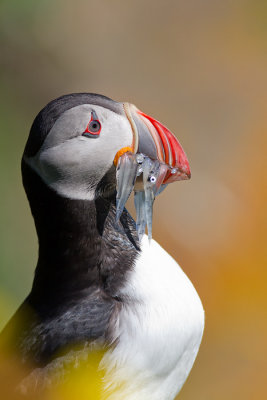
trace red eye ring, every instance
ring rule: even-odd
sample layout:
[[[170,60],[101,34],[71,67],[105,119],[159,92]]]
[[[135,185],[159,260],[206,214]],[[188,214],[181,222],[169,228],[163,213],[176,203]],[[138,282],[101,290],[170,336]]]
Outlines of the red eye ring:
[[[95,138],[99,137],[99,136],[101,129],[101,124],[94,110],[91,113],[91,119],[82,135],[86,137]]]

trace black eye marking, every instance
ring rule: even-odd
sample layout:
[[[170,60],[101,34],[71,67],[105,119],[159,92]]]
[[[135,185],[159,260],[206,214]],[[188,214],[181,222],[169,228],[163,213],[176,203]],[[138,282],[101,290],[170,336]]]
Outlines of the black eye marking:
[[[101,130],[101,124],[99,120],[95,111],[92,111],[91,114],[91,119],[82,135],[86,137],[92,138],[96,138],[100,136],[99,135]]]

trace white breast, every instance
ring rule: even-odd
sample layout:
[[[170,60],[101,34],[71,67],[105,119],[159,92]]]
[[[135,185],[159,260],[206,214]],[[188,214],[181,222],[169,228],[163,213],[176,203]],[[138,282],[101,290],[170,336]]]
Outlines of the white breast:
[[[160,247],[158,243],[152,240],[150,246],[147,237],[143,237],[141,248],[142,252],[136,262],[134,270],[129,273],[128,281],[120,294],[124,301],[124,305],[117,320],[114,349],[110,350],[103,358],[102,364],[106,369],[106,398],[114,400],[170,400],[174,398],[181,388],[191,369],[198,351],[202,336],[204,325],[204,313],[202,305],[197,293],[192,284],[174,259]]]

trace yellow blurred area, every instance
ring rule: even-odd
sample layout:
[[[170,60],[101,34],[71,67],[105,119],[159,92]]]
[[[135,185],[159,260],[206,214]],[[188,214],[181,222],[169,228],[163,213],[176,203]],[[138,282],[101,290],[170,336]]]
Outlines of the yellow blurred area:
[[[178,138],[188,155],[192,172],[192,181],[171,184],[157,199],[154,208],[153,234],[155,239],[178,261],[195,286],[203,302],[206,314],[206,329],[198,357],[191,373],[178,398],[182,400],[260,400],[266,398],[267,350],[267,326],[266,177],[266,70],[267,8],[265,0],[189,0],[125,1],[119,0],[65,1],[1,0],[0,5],[1,83],[0,152],[1,203],[0,256],[0,325],[4,324],[29,292],[37,256],[37,243],[33,223],[22,187],[20,175],[20,159],[33,118],[48,101],[62,94],[83,91],[102,93],[116,100],[133,102],[143,111],[164,123]],[[90,391],[90,381],[78,374],[75,380],[76,384],[57,393],[53,399],[84,398],[84,391]],[[131,201],[129,207],[134,213]]]
[[[100,362],[103,356],[103,352],[95,352],[85,359],[76,358],[75,362],[70,365],[65,365],[65,378],[58,382],[57,374],[51,372],[46,378],[46,382],[50,379],[50,384],[43,389],[40,385],[37,390],[32,390],[35,386],[35,378],[30,375],[24,380],[20,386],[16,386],[17,390],[13,391],[14,384],[14,380],[24,375],[25,371],[19,369],[15,362],[10,362],[10,359],[1,357],[0,362],[0,372],[1,398],[12,400],[33,400],[37,398],[41,400],[70,400],[74,399],[89,400],[101,400],[101,389],[103,373],[98,368]],[[27,392],[27,385],[30,385],[32,391]]]

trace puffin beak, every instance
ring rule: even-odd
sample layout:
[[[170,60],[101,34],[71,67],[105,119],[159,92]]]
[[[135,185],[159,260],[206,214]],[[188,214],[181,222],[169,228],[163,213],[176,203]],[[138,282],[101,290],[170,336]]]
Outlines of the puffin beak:
[[[163,125],[158,121],[142,112],[133,105],[128,103],[122,103],[127,118],[132,128],[133,138],[131,145],[120,149],[115,156],[114,163],[116,166],[116,219],[118,222],[125,205],[133,189],[135,193],[134,199],[136,211],[136,227],[140,241],[145,232],[146,226],[149,240],[152,238],[152,227],[153,205],[155,198],[169,183],[181,180],[190,179],[191,175],[188,160],[180,144],[174,135]]]
[[[164,179],[163,184],[168,184],[175,181],[190,179],[191,175],[190,171],[189,162],[183,149],[176,137],[162,124],[158,121],[142,112],[133,105],[125,102],[123,105],[127,117],[132,127],[133,133],[133,141],[132,148],[134,153],[141,153],[153,160],[157,160],[168,167],[167,172]]]

